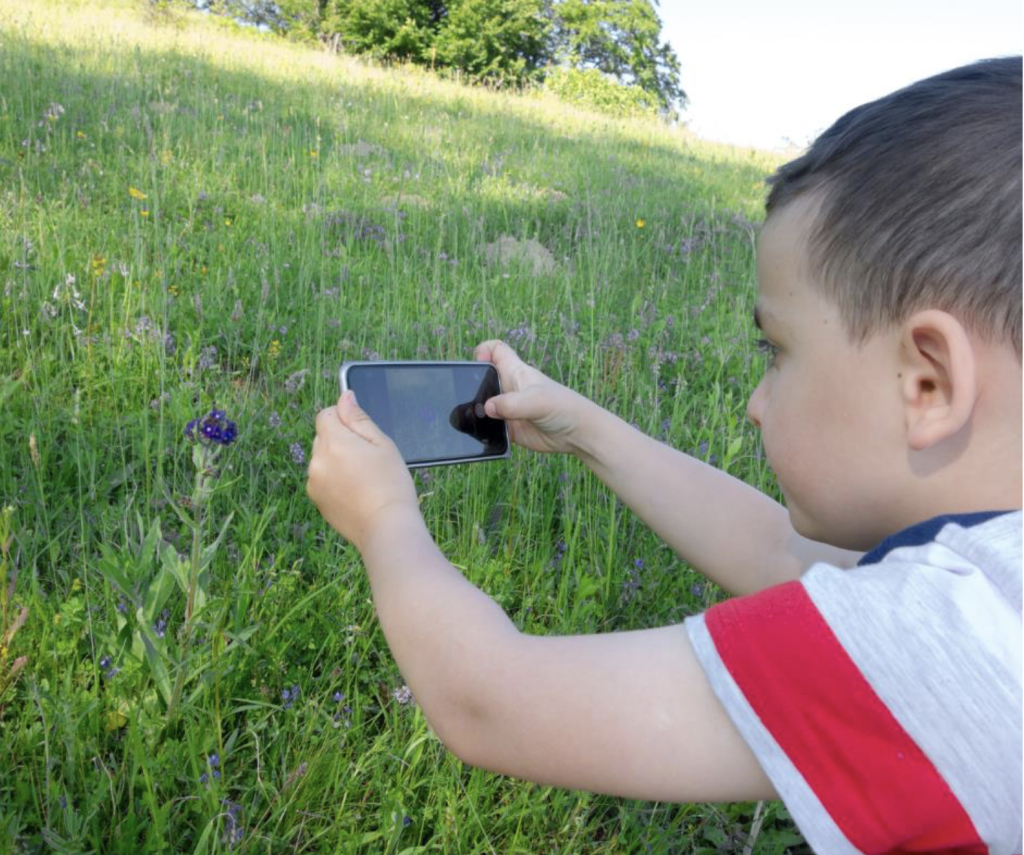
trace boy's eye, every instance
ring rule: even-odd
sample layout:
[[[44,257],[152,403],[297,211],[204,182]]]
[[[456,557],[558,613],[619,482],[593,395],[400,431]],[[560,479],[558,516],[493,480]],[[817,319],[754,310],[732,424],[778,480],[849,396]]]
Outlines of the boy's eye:
[[[762,338],[756,341],[756,349],[767,357],[768,365],[771,366],[774,362],[778,351],[778,347],[766,339]]]

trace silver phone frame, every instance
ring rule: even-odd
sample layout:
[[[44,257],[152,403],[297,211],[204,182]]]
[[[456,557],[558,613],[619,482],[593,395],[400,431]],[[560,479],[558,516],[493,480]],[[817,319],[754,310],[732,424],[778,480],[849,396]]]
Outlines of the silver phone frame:
[[[344,361],[339,370],[339,380],[342,393],[349,389],[347,378],[349,369],[359,367],[377,367],[400,366],[404,367],[469,366],[478,367],[482,365],[489,366],[497,372],[494,364],[479,361],[465,360],[384,360],[370,361]],[[511,442],[508,432],[507,424],[502,420],[506,442],[506,451],[501,454],[464,458],[454,458],[422,462],[406,463],[407,468],[412,469],[467,463],[484,462],[494,460],[507,459],[511,457]],[[499,374],[498,379],[498,390],[501,395],[501,383]]]

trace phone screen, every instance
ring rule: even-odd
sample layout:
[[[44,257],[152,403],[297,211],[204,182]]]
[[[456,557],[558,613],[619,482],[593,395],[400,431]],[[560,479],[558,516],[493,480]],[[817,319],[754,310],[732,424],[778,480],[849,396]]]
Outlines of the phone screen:
[[[503,421],[487,417],[482,406],[491,397],[501,393],[496,368],[486,363],[452,363],[446,364],[384,363],[349,365],[345,373],[347,387],[353,389],[360,405],[381,429],[394,440],[407,464],[429,465],[435,463],[479,460],[506,455],[508,451],[507,431]]]

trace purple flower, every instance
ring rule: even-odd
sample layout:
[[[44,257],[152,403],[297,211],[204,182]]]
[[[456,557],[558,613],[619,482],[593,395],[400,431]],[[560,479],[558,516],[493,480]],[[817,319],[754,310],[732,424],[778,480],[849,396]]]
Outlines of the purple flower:
[[[156,622],[153,626],[153,630],[157,638],[164,638],[165,637],[169,614],[169,609],[164,609]]]
[[[234,442],[237,437],[237,428],[235,423],[227,419],[225,411],[213,409],[206,417],[191,420],[187,425],[184,432],[186,437],[190,440],[197,440],[206,444],[213,444],[227,446]]]
[[[217,768],[220,764],[220,759],[218,753],[214,753],[208,756],[208,765],[212,768]]]
[[[645,562],[642,558],[638,558],[634,560],[634,565],[637,570],[643,570],[645,566]]]
[[[298,685],[293,685],[290,691],[288,688],[282,689],[281,696],[284,701],[283,707],[287,709],[291,708],[296,700],[298,700],[300,693],[300,689]]]
[[[297,442],[290,445],[290,452],[292,460],[298,465],[302,465],[306,463],[306,455],[303,446]]]
[[[344,700],[345,696],[342,692],[336,691],[333,696],[333,700],[338,703],[340,703]]]
[[[111,660],[109,656],[103,656],[98,663],[101,670],[105,671],[109,670],[111,664]]]

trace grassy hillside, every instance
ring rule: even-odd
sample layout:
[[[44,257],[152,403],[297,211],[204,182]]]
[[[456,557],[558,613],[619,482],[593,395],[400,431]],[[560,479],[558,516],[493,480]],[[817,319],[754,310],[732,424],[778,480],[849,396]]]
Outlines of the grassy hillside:
[[[771,159],[755,152],[711,146],[654,124],[613,122],[543,98],[483,92],[408,70],[385,71],[241,31],[201,16],[146,16],[141,4],[0,0],[0,506],[2,630],[26,618],[0,654],[0,844],[3,851],[538,852],[584,853],[782,851],[799,842],[779,805],[685,806],[639,803],[533,786],[466,768],[443,750],[407,692],[379,631],[358,556],[328,529],[303,493],[315,411],[336,400],[338,364],[352,358],[466,358],[485,337],[504,337],[532,362],[650,432],[770,491],[773,487],[743,405],[762,367],[752,345],[753,244]],[[416,476],[425,515],[444,552],[530,633],[594,632],[674,623],[714,602],[717,592],[655,539],[574,460],[516,453],[510,462],[443,469]],[[216,478],[198,477],[184,427],[216,406],[238,423],[239,438],[216,463]]]

